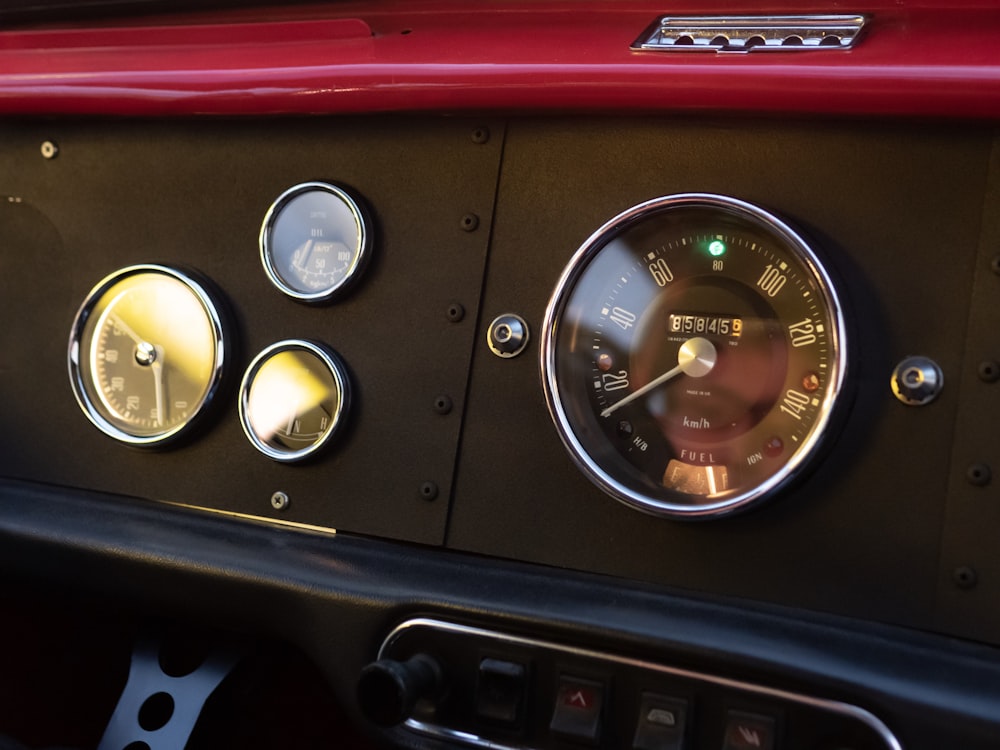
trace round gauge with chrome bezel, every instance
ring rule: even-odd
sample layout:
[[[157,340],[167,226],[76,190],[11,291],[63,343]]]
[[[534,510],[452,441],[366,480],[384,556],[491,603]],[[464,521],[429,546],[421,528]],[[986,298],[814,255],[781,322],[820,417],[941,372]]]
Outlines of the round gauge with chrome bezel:
[[[655,199],[629,209],[600,228],[575,254],[559,281],[546,313],[540,365],[546,398],[558,432],[575,462],[596,485],[633,508],[674,518],[707,518],[732,513],[765,499],[796,477],[815,455],[842,394],[847,364],[844,316],[834,284],[814,251],[796,232],[770,212],[734,198],[705,194],[683,194]]]
[[[221,383],[227,352],[219,306],[203,282],[190,272],[162,265],[138,265],[119,270],[102,280],[89,294],[75,318],[70,337],[68,359],[70,381],[77,400],[85,415],[104,433],[124,443],[135,445],[156,445],[171,441],[186,431],[209,404]]]
[[[261,259],[267,276],[274,286],[289,297],[302,302],[319,303],[331,300],[351,286],[362,273],[372,252],[372,227],[360,201],[339,186],[322,182],[310,182],[298,185],[286,191],[272,204],[263,221],[259,239]]]
[[[271,459],[282,462],[296,462],[311,456],[324,447],[343,426],[350,402],[349,380],[345,366],[337,354],[325,345],[305,340],[293,339],[276,343],[263,350],[252,362],[245,373],[240,390],[239,412],[244,431],[253,446]]]

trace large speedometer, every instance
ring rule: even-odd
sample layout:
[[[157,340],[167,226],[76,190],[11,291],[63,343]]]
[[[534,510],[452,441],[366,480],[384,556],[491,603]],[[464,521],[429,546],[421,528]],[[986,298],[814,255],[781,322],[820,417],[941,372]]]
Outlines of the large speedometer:
[[[773,215],[748,203],[718,195],[688,194],[659,198],[628,209],[601,228],[577,251],[560,279],[546,314],[541,365],[547,402],[560,435],[577,464],[597,485],[616,498],[645,511],[680,518],[701,518],[730,513],[766,498],[794,477],[817,451],[843,386],[847,362],[844,319],[834,284],[814,252],[798,234]]]

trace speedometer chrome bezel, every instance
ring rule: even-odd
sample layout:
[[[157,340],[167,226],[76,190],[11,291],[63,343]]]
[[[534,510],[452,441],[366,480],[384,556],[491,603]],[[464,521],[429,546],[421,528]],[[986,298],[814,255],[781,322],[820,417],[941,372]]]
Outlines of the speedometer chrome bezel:
[[[67,356],[70,383],[76,400],[87,419],[103,433],[124,444],[140,447],[156,447],[168,444],[189,433],[193,425],[198,423],[220,389],[228,363],[223,311],[204,281],[193,272],[162,264],[138,264],[119,269],[102,279],[89,293],[77,313],[72,324]],[[180,283],[200,304],[210,331],[213,361],[201,399],[191,414],[173,426],[153,434],[141,434],[129,430],[123,419],[112,419],[109,406],[101,404],[91,396],[90,389],[99,390],[94,383],[94,352],[82,350],[82,344],[89,334],[90,322],[107,295],[115,286],[131,277],[141,275],[159,275]]]
[[[541,377],[547,406],[560,438],[577,467],[601,490],[630,507],[653,515],[683,520],[711,519],[730,515],[760,503],[794,481],[815,456],[842,401],[848,366],[846,321],[841,302],[832,278],[810,245],[790,226],[769,211],[740,199],[712,193],[682,193],[655,198],[629,208],[607,222],[591,235],[575,253],[560,276],[545,313],[540,348]],[[694,206],[711,209],[753,224],[773,235],[792,251],[815,281],[832,327],[828,333],[833,351],[828,386],[807,437],[778,471],[757,485],[713,501],[688,504],[661,499],[632,488],[612,475],[586,448],[576,433],[564,402],[557,375],[557,342],[567,304],[576,285],[594,258],[618,236],[638,223],[665,212]]]

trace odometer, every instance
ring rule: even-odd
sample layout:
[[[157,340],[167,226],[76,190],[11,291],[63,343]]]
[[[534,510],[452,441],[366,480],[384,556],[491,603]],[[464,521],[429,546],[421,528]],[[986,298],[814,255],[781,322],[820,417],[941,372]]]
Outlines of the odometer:
[[[616,498],[645,511],[680,518],[710,517],[736,511],[769,496],[793,478],[816,452],[842,388],[846,367],[844,319],[834,285],[814,252],[796,232],[770,213],[744,202],[716,195],[690,194],[659,198],[631,208],[599,229],[574,255],[558,284],[546,315],[541,365],[547,401],[558,431],[575,461],[597,485]]]

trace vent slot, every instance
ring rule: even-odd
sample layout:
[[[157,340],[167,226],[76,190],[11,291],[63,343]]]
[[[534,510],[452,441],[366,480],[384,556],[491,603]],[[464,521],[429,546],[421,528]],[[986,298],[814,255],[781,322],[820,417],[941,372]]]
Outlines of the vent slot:
[[[858,15],[820,15],[816,16],[742,17],[709,17],[691,16],[662,18],[647,29],[632,45],[632,50],[659,51],[751,52],[776,51],[844,50],[852,47],[865,24],[865,17]]]

